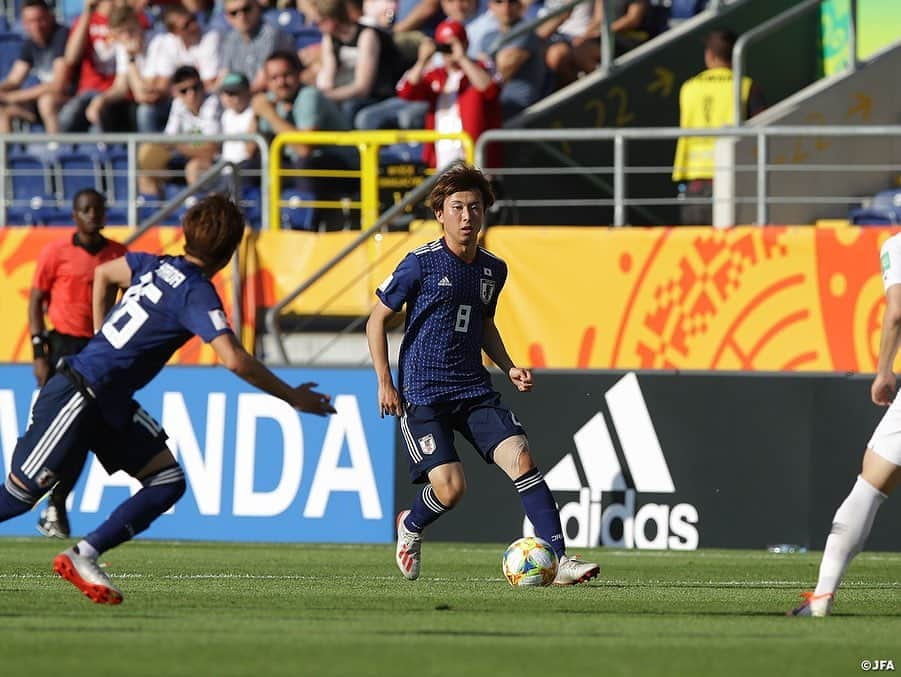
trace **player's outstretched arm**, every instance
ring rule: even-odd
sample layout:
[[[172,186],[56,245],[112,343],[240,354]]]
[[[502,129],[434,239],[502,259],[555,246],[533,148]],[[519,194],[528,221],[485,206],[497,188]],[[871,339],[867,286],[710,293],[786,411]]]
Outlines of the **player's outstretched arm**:
[[[523,368],[516,367],[512,359],[509,355],[493,318],[486,318],[484,323],[483,340],[482,348],[488,356],[508,377],[520,392],[529,392],[533,386],[531,370]]]
[[[218,336],[210,343],[223,365],[243,380],[265,392],[281,399],[302,412],[323,415],[335,412],[329,396],[312,390],[316,383],[305,383],[294,388],[279,378],[261,362],[247,352],[237,340],[234,334],[229,332]]]
[[[106,316],[115,304],[119,289],[127,289],[131,285],[132,272],[124,256],[101,264],[95,269],[92,293],[92,309],[94,329],[95,333],[99,330]]]
[[[889,287],[886,292],[886,307],[884,311],[876,376],[871,387],[871,397],[874,403],[884,406],[891,404],[896,392],[896,380],[893,370],[894,361],[901,342],[901,285],[896,284]]]
[[[366,334],[371,357],[378,382],[379,415],[401,415],[400,397],[393,383],[388,356],[387,325],[396,313],[380,301],[376,301],[366,325]]]

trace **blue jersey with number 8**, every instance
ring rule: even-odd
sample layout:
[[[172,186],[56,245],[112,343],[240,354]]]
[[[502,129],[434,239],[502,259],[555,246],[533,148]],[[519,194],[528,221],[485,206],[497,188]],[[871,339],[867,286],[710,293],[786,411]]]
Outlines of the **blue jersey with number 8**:
[[[399,391],[406,403],[427,405],[482,396],[493,391],[489,375],[484,367],[481,354],[485,319],[494,317],[498,297],[507,277],[507,264],[482,248],[478,248],[475,260],[468,264],[450,251],[443,238],[410,252],[376,292],[380,300],[388,307],[398,313],[406,303],[406,321],[399,362]]]
[[[178,348],[196,334],[206,343],[231,330],[214,286],[199,267],[181,257],[159,256],[143,253],[129,253],[124,257],[132,272],[131,285],[106,318],[100,330],[80,353],[68,359],[69,365],[77,371],[91,388],[100,403],[105,418],[114,424],[117,418],[130,415],[127,408],[133,393],[155,377]]]

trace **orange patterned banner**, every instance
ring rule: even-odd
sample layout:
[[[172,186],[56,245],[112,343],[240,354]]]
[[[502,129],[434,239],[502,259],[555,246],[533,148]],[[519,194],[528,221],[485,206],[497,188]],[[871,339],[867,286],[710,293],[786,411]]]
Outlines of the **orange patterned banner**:
[[[28,301],[38,254],[45,245],[59,238],[71,238],[74,231],[70,228],[8,228],[0,228],[0,264],[3,273],[0,279],[0,314],[5,320],[0,326],[0,362],[32,362],[32,353],[28,334],[27,311]],[[181,228],[155,227],[145,232],[130,248],[135,251],[175,254],[182,253],[183,241]],[[172,363],[183,364],[213,364],[217,360],[212,349],[195,337],[187,343],[173,356]],[[214,283],[223,301],[227,314],[232,317],[232,286],[229,268],[214,277]],[[134,231],[127,227],[106,227],[103,232],[110,239],[122,241]],[[245,320],[242,336],[251,334]],[[245,311],[243,317],[253,319],[253,315]]]
[[[487,247],[509,263],[510,277],[498,310],[498,322],[513,357],[537,367],[714,370],[871,372],[875,367],[884,299],[879,264],[879,247],[895,230],[875,228],[749,227],[718,231],[707,228],[614,229],[531,228],[492,228],[487,235]]]
[[[726,231],[697,228],[618,229],[553,227],[501,227],[488,230],[485,246],[507,261],[511,272],[499,306],[498,321],[513,359],[535,367],[576,368],[871,372],[875,366],[884,300],[879,267],[879,247],[896,230],[879,228],[819,228],[807,227],[738,228]],[[245,346],[253,346],[253,322],[258,307],[267,307],[283,297],[351,241],[357,233],[314,234],[288,231],[259,233],[245,239],[242,274],[244,282],[242,335]],[[374,299],[373,290],[409,250],[441,235],[436,223],[417,223],[414,233],[387,233],[358,250],[287,309],[298,314],[366,315]],[[27,323],[27,301],[38,251],[54,238],[71,236],[70,229],[0,228],[0,261],[3,267],[0,312],[6,320],[0,329],[0,361],[30,362]],[[181,229],[154,227],[131,247],[141,251],[181,253]],[[205,364],[216,361],[211,349],[194,339],[174,356],[177,363]],[[215,282],[231,317],[232,288],[229,268],[218,275]],[[125,239],[131,229],[110,227],[104,232],[114,239]]]

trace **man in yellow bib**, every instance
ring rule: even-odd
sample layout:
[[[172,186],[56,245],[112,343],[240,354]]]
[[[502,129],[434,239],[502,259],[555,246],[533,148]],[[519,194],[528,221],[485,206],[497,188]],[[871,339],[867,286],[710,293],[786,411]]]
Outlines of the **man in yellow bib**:
[[[736,124],[733,97],[732,51],[737,38],[731,30],[713,30],[706,36],[704,56],[706,69],[683,84],[680,90],[680,127],[688,129],[727,127]],[[714,164],[713,158],[715,138],[694,136],[678,138],[673,167],[673,181],[679,183],[679,192],[688,202],[681,207],[681,221],[683,225],[712,225],[712,203]],[[747,119],[766,108],[759,86],[748,77],[743,77],[741,97]],[[691,203],[702,198],[704,203]]]

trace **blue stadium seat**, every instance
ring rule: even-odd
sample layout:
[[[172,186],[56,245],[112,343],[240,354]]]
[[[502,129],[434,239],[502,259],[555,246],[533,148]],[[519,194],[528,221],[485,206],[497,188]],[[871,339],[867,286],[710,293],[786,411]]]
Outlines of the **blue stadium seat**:
[[[314,26],[306,26],[294,31],[293,34],[295,41],[295,48],[299,50],[314,44],[319,44],[322,40],[322,35],[318,28]]]
[[[22,37],[15,33],[5,32],[0,34],[0,79],[5,78],[11,69],[14,62],[18,59],[23,41]]]
[[[901,224],[901,188],[881,191],[874,196],[869,206],[853,210],[849,215],[849,221],[855,225],[896,225]]]
[[[64,211],[57,208],[57,201],[52,189],[51,170],[49,166],[39,159],[24,153],[11,153],[7,158],[8,194],[10,198],[7,220],[12,224],[21,224],[60,223],[64,220],[71,221],[71,217]]]
[[[57,188],[61,197],[65,202],[70,203],[75,194],[82,189],[91,188],[103,192],[101,177],[100,164],[97,158],[87,153],[81,152],[62,153],[57,159],[56,165],[57,175]]]
[[[670,8],[670,16],[674,19],[687,19],[692,17],[703,10],[706,6],[708,0],[672,0]]]
[[[280,211],[281,217],[281,225],[282,229],[315,231],[314,216],[314,210],[312,207],[302,206],[293,207],[289,205],[281,207]],[[281,199],[290,203],[293,200],[297,200],[310,201],[315,199],[315,195],[311,193],[291,188],[282,190]]]
[[[267,10],[264,14],[264,19],[284,31],[292,34],[306,27],[305,16],[297,10],[292,8],[288,8],[280,10],[276,9],[272,10]]]

